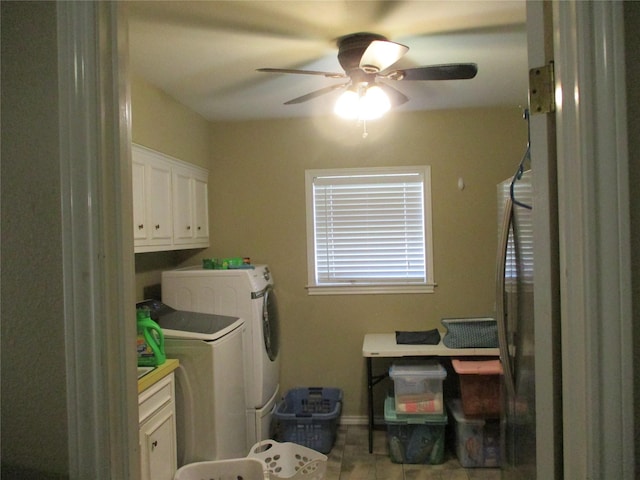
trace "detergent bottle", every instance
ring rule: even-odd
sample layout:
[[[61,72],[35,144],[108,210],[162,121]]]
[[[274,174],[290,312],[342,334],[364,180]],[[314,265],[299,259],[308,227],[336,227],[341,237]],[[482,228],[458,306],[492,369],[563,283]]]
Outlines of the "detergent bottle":
[[[164,349],[164,338],[162,330],[156,322],[152,320],[148,309],[137,309],[137,362],[138,366],[157,366],[162,364],[166,361],[166,357]]]

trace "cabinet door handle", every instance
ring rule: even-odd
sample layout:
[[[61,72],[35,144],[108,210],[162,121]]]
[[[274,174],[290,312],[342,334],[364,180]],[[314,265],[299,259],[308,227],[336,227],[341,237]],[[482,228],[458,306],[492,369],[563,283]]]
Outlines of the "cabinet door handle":
[[[198,225],[197,230],[201,230],[201,226],[199,226]]]
[[[159,230],[160,229],[160,225],[158,224],[156,224],[155,227],[156,230]]]
[[[155,449],[158,445],[158,441],[156,440],[152,442],[152,449]]]
[[[191,230],[191,226],[189,224],[186,228],[187,230]]]
[[[141,230],[145,227],[144,226],[143,224],[139,224],[138,227],[139,230]]]

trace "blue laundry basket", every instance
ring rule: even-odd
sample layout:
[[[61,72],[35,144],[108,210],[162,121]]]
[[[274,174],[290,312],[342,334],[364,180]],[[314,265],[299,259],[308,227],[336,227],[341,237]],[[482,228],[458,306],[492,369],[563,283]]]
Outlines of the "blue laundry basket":
[[[329,453],[333,447],[336,437],[338,420],[341,413],[343,393],[341,389],[321,387],[304,387],[290,390],[286,393],[282,401],[278,406],[274,415],[277,422],[276,435],[280,441],[296,443],[323,453]]]

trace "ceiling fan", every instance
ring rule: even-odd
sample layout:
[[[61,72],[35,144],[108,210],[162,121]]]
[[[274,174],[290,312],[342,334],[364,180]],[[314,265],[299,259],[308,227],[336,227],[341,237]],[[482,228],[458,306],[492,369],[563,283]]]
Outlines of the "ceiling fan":
[[[389,41],[386,37],[374,33],[360,32],[341,37],[337,40],[338,52],[338,60],[345,73],[279,68],[259,68],[258,71],[263,72],[293,74],[318,75],[330,78],[347,78],[348,82],[326,87],[287,101],[285,105],[298,104],[337,90],[343,89],[354,94],[361,99],[376,87],[385,93],[389,103],[388,107],[401,105],[409,100],[404,94],[383,82],[387,80],[394,81],[453,80],[472,79],[477,73],[477,65],[473,63],[461,63],[425,66],[403,69],[389,69],[410,50],[407,46]]]

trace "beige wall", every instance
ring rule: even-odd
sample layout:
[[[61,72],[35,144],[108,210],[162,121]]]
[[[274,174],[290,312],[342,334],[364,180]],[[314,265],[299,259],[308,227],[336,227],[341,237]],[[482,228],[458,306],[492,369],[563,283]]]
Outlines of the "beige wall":
[[[161,152],[187,162],[208,168],[211,156],[209,122],[199,115],[177,102],[162,91],[139,77],[133,76],[131,80],[132,114],[132,136],[133,142]],[[135,255],[136,283],[136,302],[145,299],[144,286],[159,284],[161,280],[160,275],[163,270],[173,269],[183,261],[189,262],[190,256],[198,254],[199,250],[187,250],[178,252],[163,252],[139,254]]]
[[[211,249],[136,255],[137,299],[143,299],[143,286],[160,282],[160,271],[187,264],[197,264],[206,256],[250,256],[254,263],[269,263],[274,275],[281,322],[281,392],[296,386],[336,386],[345,392],[344,416],[361,416],[366,414],[364,361],[360,355],[364,333],[439,327],[442,316],[492,315],[494,307],[494,269],[497,236],[496,184],[513,173],[525,150],[526,126],[519,108],[395,114],[367,125],[368,137],[363,140],[362,127],[333,118],[279,120],[208,124],[206,135],[209,149]],[[438,285],[435,294],[339,296],[308,296],[306,292],[306,234],[304,169],[427,164],[432,166],[434,253],[435,278]],[[135,78],[132,91],[133,140],[187,161],[188,145],[202,142],[202,120],[147,83]],[[181,135],[158,133],[174,125]],[[466,186],[461,192],[456,184],[461,176]],[[161,119],[165,124],[157,129],[154,123]]]
[[[361,129],[331,117],[314,121],[298,119],[212,125],[212,179],[210,191],[212,254],[216,256],[250,256],[255,263],[268,263],[274,274],[281,318],[282,390],[304,385],[341,387],[345,392],[344,415],[365,415],[366,409],[364,360],[360,357],[364,333],[439,327],[442,316],[491,315],[494,308],[494,269],[497,237],[496,184],[514,172],[526,146],[526,125],[518,108],[509,109],[448,111],[391,115],[380,122],[369,124],[369,137],[363,140]],[[304,174],[306,168],[429,164],[432,168],[435,279],[438,285],[435,294],[336,296],[308,296],[305,289],[307,279]],[[457,188],[458,177],[463,177],[466,187],[461,191]]]
[[[56,7],[55,2],[1,2],[2,72],[1,209],[2,231],[1,282],[1,414],[2,478],[64,478],[69,474],[68,429],[64,316],[61,201],[62,193],[59,151],[58,66]]]
[[[137,76],[132,76],[131,81],[132,113],[132,138],[134,143],[140,144],[187,162],[208,168],[210,153],[209,148],[210,144],[208,131],[209,123],[201,116],[176,101],[161,90]]]

